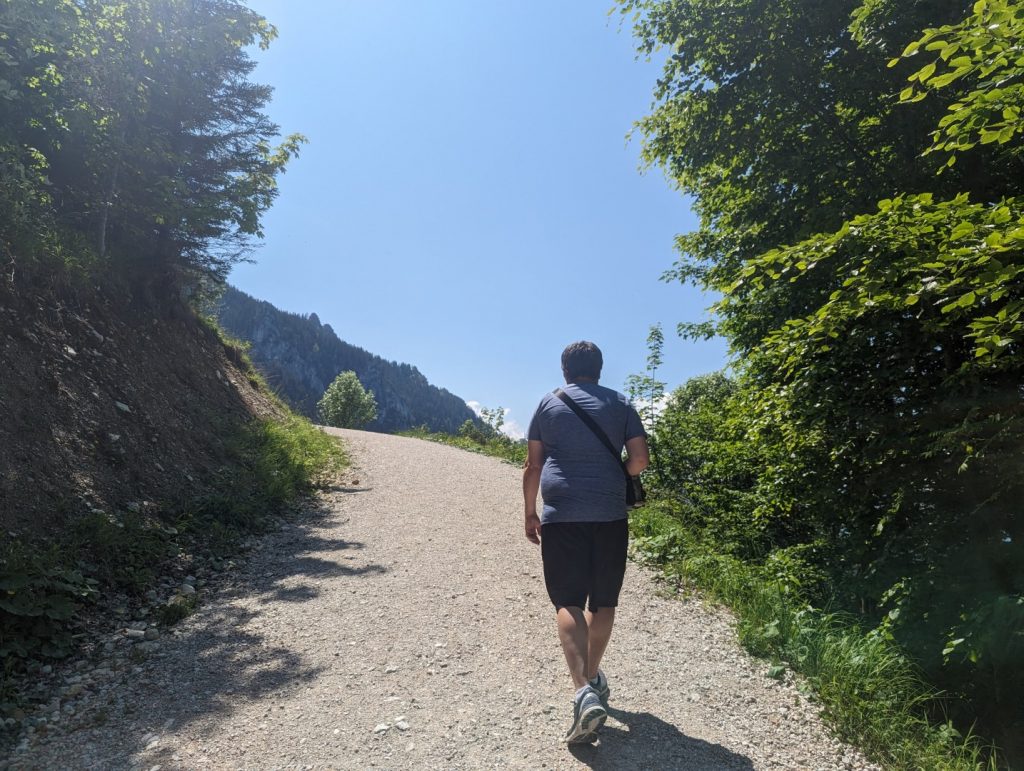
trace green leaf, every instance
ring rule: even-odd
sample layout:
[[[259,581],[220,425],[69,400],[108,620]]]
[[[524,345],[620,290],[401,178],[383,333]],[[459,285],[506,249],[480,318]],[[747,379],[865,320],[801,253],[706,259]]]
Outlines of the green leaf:
[[[908,57],[913,55],[917,52],[922,42],[918,40],[908,44],[902,53],[900,57]]]
[[[972,235],[975,231],[975,227],[973,223],[966,221],[958,224],[949,235],[949,240],[957,240],[969,235]]]
[[[959,44],[954,42],[947,45],[941,50],[939,56],[943,61],[948,60],[948,58],[960,48]]]
[[[917,80],[922,84],[933,75],[936,69],[936,62],[931,62],[924,67],[915,74]]]
[[[959,77],[956,71],[950,71],[932,79],[929,85],[933,88],[941,88],[952,82]]]

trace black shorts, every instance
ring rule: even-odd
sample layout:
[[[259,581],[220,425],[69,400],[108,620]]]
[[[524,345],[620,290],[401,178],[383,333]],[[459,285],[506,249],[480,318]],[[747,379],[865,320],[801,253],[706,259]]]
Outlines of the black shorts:
[[[559,523],[543,524],[541,534],[541,545],[545,582],[548,594],[555,607],[588,607],[592,613],[600,608],[617,606],[625,570],[628,540],[628,520],[622,519],[608,522]],[[589,606],[584,605],[589,598]]]

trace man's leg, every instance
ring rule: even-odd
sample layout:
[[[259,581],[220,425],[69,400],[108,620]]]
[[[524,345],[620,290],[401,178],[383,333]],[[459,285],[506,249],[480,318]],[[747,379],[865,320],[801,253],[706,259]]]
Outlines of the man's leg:
[[[587,621],[581,606],[564,605],[557,608],[557,617],[559,636],[570,672],[577,691],[573,704],[573,723],[562,739],[569,744],[591,743],[597,739],[597,733],[607,720],[607,711],[600,699],[600,695],[589,683],[586,675],[589,639]]]
[[[591,680],[597,676],[599,666],[610,639],[615,616],[615,607],[603,607],[594,612],[587,611],[585,617],[588,629],[587,679]]]
[[[624,519],[595,525],[592,558],[593,570],[590,587],[589,610],[586,615],[588,626],[588,678],[592,679],[597,676],[599,667],[610,639],[626,566],[628,539],[628,521]]]
[[[587,620],[582,609],[578,607],[561,607],[556,610],[559,636],[565,658],[576,689],[584,687],[588,682],[588,659],[590,640]]]

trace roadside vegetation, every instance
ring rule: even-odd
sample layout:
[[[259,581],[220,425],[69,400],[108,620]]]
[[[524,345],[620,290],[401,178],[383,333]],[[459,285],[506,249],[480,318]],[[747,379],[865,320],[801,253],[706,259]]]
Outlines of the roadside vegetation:
[[[652,424],[653,462],[647,481],[657,503],[634,520],[638,552],[735,608],[747,647],[806,674],[841,731],[892,768],[959,768],[1024,762],[1024,525],[1018,505],[1024,497],[1024,391],[1024,3],[1007,0],[907,4],[888,0],[754,4],[737,0],[620,0],[643,55],[668,52],[650,114],[637,123],[646,163],[661,167],[682,192],[694,197],[699,227],[677,238],[679,257],[664,278],[695,284],[718,298],[711,319],[679,324],[684,338],[725,337],[732,353],[729,372],[696,378],[670,393]],[[651,405],[664,394],[654,375],[660,354],[660,330],[652,328],[650,370],[630,383]]]
[[[398,435],[428,440],[500,458],[515,465],[522,466],[526,462],[527,452],[525,441],[513,439],[501,431],[504,421],[504,408],[498,407],[493,409],[486,408],[482,409],[480,418],[476,420],[466,420],[460,428],[458,434],[451,434],[440,432],[431,432],[424,426],[398,433]]]
[[[317,405],[317,412],[324,425],[342,428],[361,429],[377,418],[377,406],[373,391],[365,389],[354,371],[344,371],[339,373],[325,391]]]

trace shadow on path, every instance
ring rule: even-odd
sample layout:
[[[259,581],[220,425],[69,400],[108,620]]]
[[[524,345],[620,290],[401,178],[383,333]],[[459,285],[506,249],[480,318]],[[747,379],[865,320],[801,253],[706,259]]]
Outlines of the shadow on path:
[[[270,623],[276,603],[303,603],[320,597],[322,584],[387,573],[387,567],[369,561],[361,543],[323,535],[340,524],[328,505],[316,504],[299,518],[266,535],[238,570],[214,578],[197,614],[181,625],[181,632],[174,638],[166,636],[146,659],[144,667],[116,686],[106,706],[98,698],[90,712],[80,715],[81,730],[94,734],[102,768],[132,767],[147,738],[215,716],[204,728],[204,732],[218,731],[216,716],[229,716],[241,701],[262,701],[268,704],[310,684],[324,673],[324,666],[314,663],[309,653],[322,643],[302,628]],[[175,765],[172,748],[160,746],[146,758]],[[129,663],[140,663],[143,657],[134,647],[130,649]],[[60,739],[56,736],[45,754],[59,752]],[[41,757],[40,768],[49,764]]]
[[[622,724],[622,727],[607,724],[601,729],[599,742],[595,745],[574,745],[568,749],[579,761],[598,771],[623,769],[673,769],[692,771],[746,771],[754,768],[751,760],[722,746],[686,735],[673,725],[647,712],[630,712],[609,708],[609,716]]]

